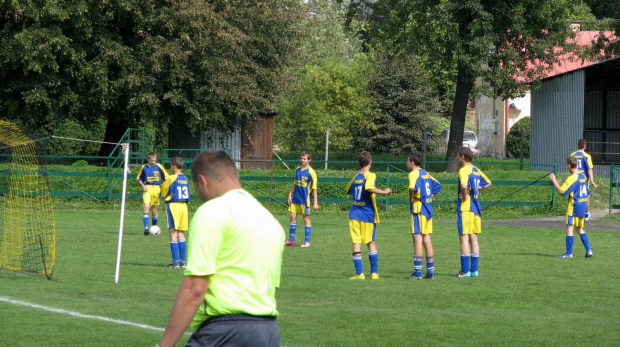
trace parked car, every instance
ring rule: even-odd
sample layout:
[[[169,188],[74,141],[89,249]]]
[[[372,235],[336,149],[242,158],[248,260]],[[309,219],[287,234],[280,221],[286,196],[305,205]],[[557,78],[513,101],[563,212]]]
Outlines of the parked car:
[[[463,146],[469,147],[472,151],[474,155],[479,155],[478,139],[474,131],[470,130],[464,130],[463,139]],[[446,129],[441,133],[441,137],[447,146],[449,138],[450,130]]]

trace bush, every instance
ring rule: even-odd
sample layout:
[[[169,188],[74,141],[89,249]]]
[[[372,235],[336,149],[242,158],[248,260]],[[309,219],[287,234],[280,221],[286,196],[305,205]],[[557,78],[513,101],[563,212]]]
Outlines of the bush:
[[[524,137],[523,157],[529,158],[530,150],[530,117],[524,117],[513,125],[508,134],[506,142],[506,146],[513,157],[519,157],[521,154],[521,132],[523,129]]]

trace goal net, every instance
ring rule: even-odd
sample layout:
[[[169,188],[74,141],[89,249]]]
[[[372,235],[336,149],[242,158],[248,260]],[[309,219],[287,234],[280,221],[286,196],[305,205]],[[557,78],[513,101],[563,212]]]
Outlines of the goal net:
[[[36,138],[29,132],[13,123],[0,120],[0,266],[0,277],[21,277],[27,275],[42,275],[51,279],[55,263],[55,228],[53,208],[44,158],[40,155],[45,153],[45,140]]]

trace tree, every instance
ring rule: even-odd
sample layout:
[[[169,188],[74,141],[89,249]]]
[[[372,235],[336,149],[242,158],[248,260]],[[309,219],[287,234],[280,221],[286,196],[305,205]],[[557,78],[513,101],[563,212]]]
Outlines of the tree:
[[[23,0],[25,1],[1,1],[0,44],[0,114],[36,129],[42,128],[51,134],[60,119],[72,118],[85,126],[102,118],[108,120],[104,141],[117,142],[124,129],[152,122],[164,129],[171,123],[185,123],[197,131],[211,127],[226,129],[248,122],[262,111],[272,108],[279,90],[281,70],[294,60],[302,6],[295,0],[236,1],[226,0],[207,1],[201,0],[146,1],[134,0],[108,1],[80,0],[68,2]]]
[[[376,70],[370,76],[369,92],[372,103],[372,107],[377,113],[376,127],[371,129],[361,129],[355,137],[356,147],[372,151],[387,152],[398,155],[406,154],[412,150],[421,150],[424,139],[425,130],[435,128],[440,111],[440,104],[435,92],[430,83],[429,79],[420,67],[415,56],[401,51],[391,52],[381,49],[377,49],[377,56]]]
[[[496,1],[491,0],[386,0],[371,4],[373,11],[371,22],[373,39],[396,47],[401,46],[426,60],[433,58],[441,61],[443,66],[453,66],[456,72],[454,97],[452,103],[450,133],[446,160],[453,161],[462,142],[467,105],[474,88],[476,79],[480,78],[484,88],[475,91],[493,96],[512,97],[523,93],[524,82],[530,82],[542,77],[555,60],[558,52],[554,47],[564,47],[566,40],[571,34],[567,19],[570,12],[577,2],[572,0],[561,0],[550,2],[542,2],[535,0]],[[457,169],[457,164],[448,164],[445,169],[452,171]]]

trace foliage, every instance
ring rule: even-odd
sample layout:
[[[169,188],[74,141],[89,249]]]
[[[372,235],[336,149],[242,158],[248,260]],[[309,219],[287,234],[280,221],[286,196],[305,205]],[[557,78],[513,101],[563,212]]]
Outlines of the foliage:
[[[455,90],[451,115],[451,129],[446,160],[454,160],[457,148],[461,146],[468,101],[474,89],[474,82],[479,78],[482,83],[477,92],[505,98],[521,94],[528,83],[540,79],[557,59],[557,50],[553,47],[564,47],[566,40],[572,33],[566,20],[577,4],[572,0],[563,0],[541,3],[537,0],[498,1],[458,0],[431,1],[427,0],[386,0],[372,4],[371,26],[373,39],[396,47],[400,47],[421,57],[422,61],[433,61],[454,72]],[[453,165],[446,168],[453,171],[457,168]]]
[[[148,122],[159,124],[188,124],[192,129],[229,128],[252,119],[261,111],[271,108],[278,94],[280,70],[295,59],[296,43],[299,32],[297,25],[302,15],[300,3],[294,0],[270,0],[258,2],[221,0],[215,1],[190,0],[145,2],[136,0],[108,1],[82,0],[68,2],[23,0],[25,1],[1,1],[0,52],[0,113],[13,120],[19,120],[27,127],[53,133],[61,120],[70,119],[87,127],[102,120],[107,121],[106,136],[107,141],[118,141],[107,137],[114,128],[138,127]]]
[[[297,70],[288,70],[291,80],[281,98],[277,108],[280,114],[275,118],[274,133],[275,143],[286,150],[309,150],[314,151],[325,148],[325,129],[329,127],[329,150],[341,151],[349,149],[355,130],[372,127],[372,117],[370,113],[370,101],[366,90],[371,63],[365,54],[359,53],[360,45],[358,39],[346,31],[343,24],[342,9],[330,2],[322,2],[310,9],[311,13],[302,24],[306,34],[300,45],[300,61]]]
[[[425,129],[432,129],[438,126],[436,120],[439,116],[440,110],[439,103],[434,90],[429,84],[429,80],[419,65],[415,56],[399,51],[391,51],[381,50],[377,55],[376,69],[373,73],[368,87],[373,109],[377,110],[376,127],[369,129],[360,129],[355,138],[355,147],[359,150],[363,149],[375,152],[390,153],[398,155],[408,154],[412,150],[422,151]]]
[[[511,128],[507,136],[506,143],[508,149],[513,156],[518,157],[521,155],[521,133],[523,130],[524,137],[523,156],[529,159],[530,149],[530,117],[524,117],[515,123]]]

